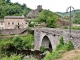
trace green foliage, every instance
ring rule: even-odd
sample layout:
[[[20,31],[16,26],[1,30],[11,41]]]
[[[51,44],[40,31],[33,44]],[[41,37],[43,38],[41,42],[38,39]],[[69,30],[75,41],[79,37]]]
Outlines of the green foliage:
[[[51,60],[52,56],[50,52],[47,52],[47,53],[44,59],[42,60]]]
[[[21,60],[22,56],[20,55],[15,55],[15,53],[18,54],[22,54],[21,50],[24,50],[25,48],[25,50],[33,48],[32,42],[33,44],[34,39],[33,35],[29,34],[30,35],[22,36],[16,36],[13,38],[6,38],[5,40],[1,39],[3,40],[0,39],[0,60]],[[15,48],[16,48],[16,49],[15,50]]]
[[[48,52],[47,53],[44,59],[42,60],[56,60],[62,56],[60,56],[62,53],[62,51],[53,51],[52,53]]]
[[[64,42],[63,37],[60,37],[60,44],[63,45],[64,45]]]
[[[44,22],[48,25],[46,26],[51,28],[54,27],[52,28],[56,27],[57,27],[56,23],[58,19],[57,15],[54,13],[48,10],[44,10],[40,12],[37,19],[36,18],[37,22],[41,22],[39,23]]]
[[[40,49],[41,52],[44,52],[45,51],[45,47],[43,46],[41,46]]]
[[[71,28],[74,30],[80,30],[80,26],[75,26]]]
[[[74,46],[70,40],[69,39],[68,44],[67,50],[71,50],[74,49]]]
[[[31,9],[26,6],[25,4],[21,5],[18,3],[13,3],[9,1],[11,0],[5,0],[7,1],[3,0],[0,0],[0,18],[4,18],[4,16],[19,16],[23,15],[26,16]]]
[[[30,27],[27,27],[27,29],[28,33],[33,34],[34,34],[34,30],[33,32]]]
[[[0,40],[0,51],[7,50],[9,47],[10,49],[11,44],[12,46],[12,41],[8,40]]]
[[[76,30],[80,30],[80,26],[72,26],[71,29]],[[69,29],[71,27],[67,26],[62,27],[65,29]]]
[[[80,9],[79,11],[75,13],[76,17],[73,22],[77,24],[80,24]]]
[[[30,20],[29,23],[29,27],[34,27],[36,24],[36,20]]]
[[[23,44],[26,49],[30,49],[33,48],[32,44],[34,40],[34,37],[30,34],[24,38],[23,43]]]
[[[21,50],[23,46],[22,42],[23,44],[23,40],[19,37],[17,36],[13,38],[13,45],[14,45],[16,49]]]
[[[75,10],[75,12],[73,11],[71,11],[72,15],[71,13],[72,17],[71,15],[72,21],[73,23],[80,24],[80,10]],[[66,15],[69,17],[68,20],[70,20],[70,17],[68,16],[70,16],[70,12],[66,13],[67,12],[61,13],[63,12],[58,12],[56,13],[66,19]],[[76,17],[74,19],[73,17],[74,13]]]
[[[25,37],[20,37],[18,36],[13,38],[13,45],[14,45],[16,49],[21,50],[24,48],[26,49],[30,49],[33,48],[32,44],[34,40],[33,36],[30,34]]]
[[[71,41],[69,39],[68,43],[64,43],[63,37],[60,38],[60,43],[56,46],[56,50],[67,50],[68,51],[74,49],[74,47]]]
[[[14,55],[16,54],[12,55],[9,57],[7,56],[0,58],[0,60],[21,60],[21,55]]]
[[[67,26],[62,27],[65,29],[69,29],[69,27]]]

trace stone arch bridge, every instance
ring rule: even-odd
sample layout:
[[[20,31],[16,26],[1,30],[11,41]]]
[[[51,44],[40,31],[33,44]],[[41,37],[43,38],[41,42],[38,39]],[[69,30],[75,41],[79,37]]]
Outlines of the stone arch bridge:
[[[56,28],[58,29],[50,28],[35,28],[34,31],[34,41],[35,39],[34,44],[34,50],[39,50],[40,48],[40,46],[44,46],[46,48],[50,48],[55,49],[57,44],[59,43],[59,39],[61,35],[62,36],[64,40],[64,42],[66,42],[70,39],[69,30],[63,29]],[[72,30],[71,37],[72,39],[71,40],[75,48],[76,49],[80,49],[80,30]]]

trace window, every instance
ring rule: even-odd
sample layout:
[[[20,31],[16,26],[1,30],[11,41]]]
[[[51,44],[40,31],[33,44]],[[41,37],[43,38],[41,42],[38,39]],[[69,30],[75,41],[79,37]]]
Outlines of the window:
[[[3,25],[2,21],[1,24],[2,25]]]
[[[12,25],[14,25],[14,22],[12,22]]]
[[[27,24],[27,23],[28,22],[24,23]]]
[[[19,26],[19,23],[18,24]]]
[[[10,22],[8,22],[8,25],[10,25]]]

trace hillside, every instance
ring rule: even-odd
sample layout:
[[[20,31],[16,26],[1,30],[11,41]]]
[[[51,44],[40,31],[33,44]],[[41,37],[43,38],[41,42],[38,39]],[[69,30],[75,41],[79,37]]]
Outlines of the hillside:
[[[61,59],[57,59],[60,60],[80,60],[80,50],[74,50],[67,52],[63,54]]]
[[[0,0],[0,19],[3,18],[5,17],[3,16],[9,16],[7,15],[14,16],[18,16],[22,15],[26,16],[26,15],[31,9],[26,6],[26,4],[20,5],[22,4],[17,3],[13,3],[9,1],[11,0]]]
[[[75,12],[73,11],[71,12],[73,17],[74,13],[76,17],[71,19],[73,20],[72,21],[77,24],[80,24],[80,10],[76,9],[78,10],[75,10]],[[66,18],[66,16],[70,16],[70,12],[56,12],[56,13],[64,18]],[[68,19],[69,21],[69,18]]]
[[[65,17],[67,14],[69,17],[70,12],[55,12],[58,14],[63,17]],[[71,10],[72,15],[78,13],[80,13],[80,10],[76,9],[78,10],[72,11]]]

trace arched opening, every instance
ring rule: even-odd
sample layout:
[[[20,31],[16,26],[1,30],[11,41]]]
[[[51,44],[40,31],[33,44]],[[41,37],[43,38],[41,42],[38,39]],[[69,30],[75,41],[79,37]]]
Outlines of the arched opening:
[[[52,50],[52,46],[50,41],[48,37],[46,36],[44,36],[42,40],[41,46],[45,47],[47,50]]]

